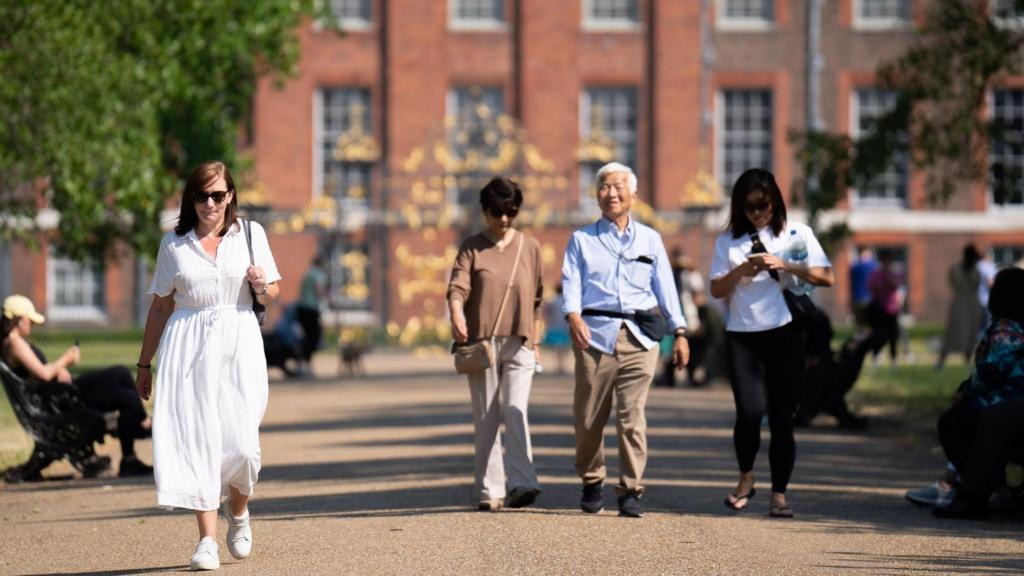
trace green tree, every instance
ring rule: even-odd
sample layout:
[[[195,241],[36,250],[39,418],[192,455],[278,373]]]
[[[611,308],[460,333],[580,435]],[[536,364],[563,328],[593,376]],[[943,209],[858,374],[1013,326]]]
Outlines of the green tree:
[[[152,254],[160,235],[159,214],[190,166],[206,159],[222,159],[234,167],[245,168],[237,143],[246,128],[257,78],[268,73],[279,77],[292,71],[298,56],[297,29],[304,17],[317,13],[316,0],[118,0],[112,3],[89,0],[5,0],[0,6],[0,174],[0,239],[31,239],[37,233],[33,219],[44,205],[59,213],[57,248],[75,259],[103,258],[124,245]]]
[[[877,119],[856,141],[845,134],[826,132],[807,132],[790,135],[796,144],[798,161],[804,166],[805,178],[795,184],[796,196],[804,198],[813,224],[820,212],[835,206],[845,195],[848,187],[863,187],[888,168],[895,153],[906,152],[916,168],[926,169],[929,201],[940,202],[947,200],[958,183],[986,178],[989,168],[988,150],[991,141],[1021,136],[982,113],[987,92],[999,77],[1020,73],[1022,65],[1021,49],[1024,44],[1024,0],[932,0],[928,5],[926,16],[911,48],[894,61],[883,63],[876,71],[880,88],[895,91],[898,100],[892,110]],[[836,240],[848,232],[842,225],[823,234]],[[1013,184],[994,191],[995,201],[1002,203]]]

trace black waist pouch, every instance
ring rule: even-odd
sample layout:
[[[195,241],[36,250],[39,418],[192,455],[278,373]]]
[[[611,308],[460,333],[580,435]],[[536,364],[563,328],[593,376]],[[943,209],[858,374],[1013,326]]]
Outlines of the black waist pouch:
[[[648,310],[639,310],[632,313],[586,309],[580,313],[584,316],[600,316],[633,320],[638,326],[642,333],[649,338],[655,341],[661,341],[667,333],[668,329],[668,324],[659,307],[655,307]]]

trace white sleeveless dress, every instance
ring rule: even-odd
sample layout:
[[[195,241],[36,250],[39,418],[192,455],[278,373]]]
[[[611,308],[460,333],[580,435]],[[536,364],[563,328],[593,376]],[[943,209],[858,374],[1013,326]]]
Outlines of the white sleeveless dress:
[[[261,331],[252,309],[252,300],[245,277],[249,259],[246,237],[238,224],[222,238],[215,260],[204,252],[194,231],[179,237],[172,230],[163,237],[149,294],[164,296],[174,292],[175,309],[167,323],[160,342],[156,369],[153,420],[153,453],[158,502],[159,506],[200,510],[216,510],[231,485],[244,494],[252,494],[260,468],[259,426],[267,406],[268,380]],[[255,264],[264,269],[268,284],[281,279],[262,226],[253,222],[251,227]]]

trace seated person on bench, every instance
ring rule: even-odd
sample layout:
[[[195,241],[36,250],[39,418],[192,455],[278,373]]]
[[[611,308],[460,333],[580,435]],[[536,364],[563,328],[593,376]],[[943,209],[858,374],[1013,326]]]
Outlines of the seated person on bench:
[[[151,475],[153,469],[137,458],[134,448],[135,439],[150,435],[151,424],[134,385],[134,377],[125,366],[114,366],[101,370],[85,373],[73,378],[66,368],[79,362],[81,353],[77,345],[69,348],[56,361],[48,363],[40,349],[27,340],[34,324],[42,324],[45,318],[35,310],[33,303],[25,296],[13,295],[4,300],[2,322],[0,326],[0,352],[4,361],[22,378],[33,378],[44,382],[55,381],[76,387],[84,405],[101,412],[119,411],[118,432],[122,455],[118,476]]]

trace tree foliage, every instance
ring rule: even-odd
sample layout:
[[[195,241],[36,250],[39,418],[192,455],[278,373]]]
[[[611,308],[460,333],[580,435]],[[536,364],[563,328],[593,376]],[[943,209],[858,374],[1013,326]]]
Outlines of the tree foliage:
[[[215,157],[240,168],[243,160],[237,145],[247,121],[257,78],[264,74],[285,74],[293,70],[299,50],[295,32],[303,17],[315,13],[315,0],[119,0],[111,3],[88,0],[5,0],[0,5],[0,161],[0,239],[32,238],[36,231],[34,217],[41,208],[50,207],[59,213],[57,247],[76,259],[103,258],[124,245],[152,253],[160,233],[158,215],[190,166]]]
[[[876,71],[879,88],[896,92],[896,105],[876,120],[856,141],[844,133],[811,132],[792,134],[806,176],[796,184],[796,195],[805,201],[813,223],[821,212],[835,206],[846,194],[849,187],[865,187],[889,167],[896,154],[907,154],[915,167],[927,170],[928,197],[931,202],[943,202],[950,197],[958,183],[983,179],[989,171],[988,146],[995,139],[1005,138],[1007,129],[984,113],[987,92],[999,78],[1021,72],[1024,33],[1020,16],[1024,9],[1024,0],[1000,3],[1009,14],[993,14],[994,3],[983,0],[930,0],[924,21],[910,49],[893,61],[881,64]],[[1004,197],[997,189],[995,200],[1002,203]]]

